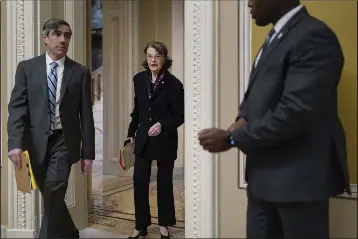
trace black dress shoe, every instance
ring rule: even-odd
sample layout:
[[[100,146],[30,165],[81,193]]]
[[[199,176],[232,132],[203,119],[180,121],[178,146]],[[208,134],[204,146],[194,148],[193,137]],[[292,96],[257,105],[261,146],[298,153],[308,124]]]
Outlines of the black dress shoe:
[[[161,238],[170,238],[170,235],[168,227],[166,227],[168,234],[169,235],[165,235],[167,236],[161,234]]]
[[[148,234],[147,229],[142,229],[144,230],[140,230],[138,234],[139,235],[137,235],[134,237],[131,236],[127,238],[130,239],[137,239],[141,237],[146,237]]]

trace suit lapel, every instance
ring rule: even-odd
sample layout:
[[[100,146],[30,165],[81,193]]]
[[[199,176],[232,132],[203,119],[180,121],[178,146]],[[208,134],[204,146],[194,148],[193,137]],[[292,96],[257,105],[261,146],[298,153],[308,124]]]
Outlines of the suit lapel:
[[[73,71],[74,71],[74,67],[71,59],[66,56],[65,62],[64,65],[64,69],[62,82],[61,86],[60,97],[59,103],[60,105],[62,101],[65,93],[67,89],[67,87],[72,77]]]
[[[150,82],[151,78],[150,80],[151,74],[150,76],[150,72],[148,69],[147,73],[144,78],[143,85],[145,92],[145,96],[147,97],[145,97],[148,103],[149,103],[149,97],[148,93],[149,93]]]
[[[150,99],[151,101],[155,101],[154,100],[158,95],[162,89],[165,85],[165,83],[169,76],[169,72],[165,71],[164,74],[163,78],[160,81],[157,87],[152,94],[151,98]]]
[[[248,88],[250,88],[253,82],[260,70],[262,65],[263,65],[268,58],[272,52],[279,44],[283,37],[283,35],[279,38],[277,37],[281,35],[279,34],[283,34],[281,30],[277,35],[272,41],[270,44],[261,55],[256,67],[254,67],[255,63],[254,61],[253,65],[252,70],[250,77]]]
[[[40,84],[43,91],[44,95],[47,101],[48,99],[48,91],[47,74],[46,58],[45,54],[43,54],[38,58],[39,62],[38,69],[36,69],[36,74],[39,74],[33,79],[38,79],[40,80]]]
[[[286,25],[282,28],[280,32],[277,33],[275,37],[271,42],[270,44],[262,54],[256,66],[256,67],[252,67],[252,70],[250,75],[249,84],[246,92],[248,92],[257,76],[265,62],[267,61],[270,55],[273,51],[286,36],[292,27],[296,25],[303,17],[308,15],[308,13],[305,7],[303,7],[297,14],[288,21]],[[254,66],[255,62],[253,62],[253,66]]]

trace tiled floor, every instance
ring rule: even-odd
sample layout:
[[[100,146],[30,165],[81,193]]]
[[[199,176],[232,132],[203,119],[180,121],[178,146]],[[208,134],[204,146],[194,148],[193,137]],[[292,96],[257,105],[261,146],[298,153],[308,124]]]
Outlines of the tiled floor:
[[[80,238],[127,238],[128,236],[110,232],[108,231],[97,229],[90,227],[80,231]]]

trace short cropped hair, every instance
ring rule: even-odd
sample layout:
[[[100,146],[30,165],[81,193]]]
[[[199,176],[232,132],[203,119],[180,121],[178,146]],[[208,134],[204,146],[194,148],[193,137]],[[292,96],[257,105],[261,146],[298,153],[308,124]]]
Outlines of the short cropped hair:
[[[57,30],[61,25],[65,25],[69,27],[70,29],[70,25],[65,20],[56,18],[52,18],[50,19],[44,23],[43,28],[43,33],[44,35],[49,36],[50,30]]]

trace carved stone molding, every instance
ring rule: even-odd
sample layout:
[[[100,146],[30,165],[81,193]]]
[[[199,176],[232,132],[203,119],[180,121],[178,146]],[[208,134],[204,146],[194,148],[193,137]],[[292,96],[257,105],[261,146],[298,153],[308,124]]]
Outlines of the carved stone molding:
[[[191,237],[198,238],[209,237],[213,238],[216,234],[215,229],[215,192],[214,155],[203,151],[198,141],[197,136],[201,129],[213,126],[215,116],[213,111],[214,95],[215,70],[218,66],[215,63],[214,38],[215,23],[214,20],[215,10],[214,12],[215,1],[185,1],[184,12],[184,47],[185,57],[184,61],[185,113],[185,163],[185,237]]]
[[[6,47],[4,48],[4,52],[6,60],[6,72],[7,100],[9,100],[14,83],[14,76],[18,62],[24,60],[26,54],[25,49],[26,42],[25,41],[25,17],[26,15],[25,0],[17,0],[15,1],[6,1],[3,6],[6,8],[6,20],[4,23],[7,31],[5,35],[6,39]],[[25,237],[32,237],[34,232],[30,229],[33,225],[31,195],[22,193],[17,190],[16,181],[14,175],[14,170],[13,166],[10,162],[7,166],[8,177],[7,180],[8,184],[7,197],[8,208],[7,215],[8,228],[2,229],[7,237],[20,237],[21,235]],[[2,136],[6,137],[6,133]]]
[[[17,34],[17,63],[23,60],[25,55],[24,53],[25,47],[24,23],[24,0],[17,0],[16,3],[16,12],[17,20],[16,24]]]
[[[194,143],[193,146],[192,158],[193,162],[193,204],[194,218],[193,216],[194,229],[193,233],[194,237],[200,237],[200,221],[201,217],[200,206],[201,197],[200,184],[200,152],[199,154],[200,147],[199,143],[197,139],[197,135],[199,132],[200,128],[201,108],[200,110],[201,98],[201,77],[200,73],[201,69],[201,53],[199,49],[201,40],[200,35],[200,22],[201,18],[200,13],[200,8],[202,3],[199,1],[193,1],[193,23],[192,27],[193,35],[193,79],[193,126],[192,135]]]
[[[16,13],[17,19],[16,24],[17,36],[16,34],[17,49],[16,54],[17,52],[17,63],[18,63],[23,60],[24,60],[25,52],[24,54],[25,49],[25,45],[24,24],[24,0],[17,0],[16,3]],[[18,216],[17,224],[17,228],[21,229],[25,229],[26,227],[26,201],[25,194],[19,191],[17,193],[17,218]]]
[[[29,34],[34,32],[34,1],[17,0],[15,1],[5,1],[6,11],[6,20],[7,38],[5,51],[6,57],[6,75],[8,76],[6,80],[7,90],[7,98],[9,101],[14,84],[14,78],[17,66],[19,62],[34,56],[34,43],[33,34]],[[6,228],[6,237],[34,237],[38,226],[37,208],[38,204],[36,201],[37,196],[37,192],[33,192],[30,194],[23,193],[17,190],[16,181],[14,175],[14,169],[12,164],[9,164],[7,169],[8,171],[8,176],[7,180],[8,184],[8,228]]]

